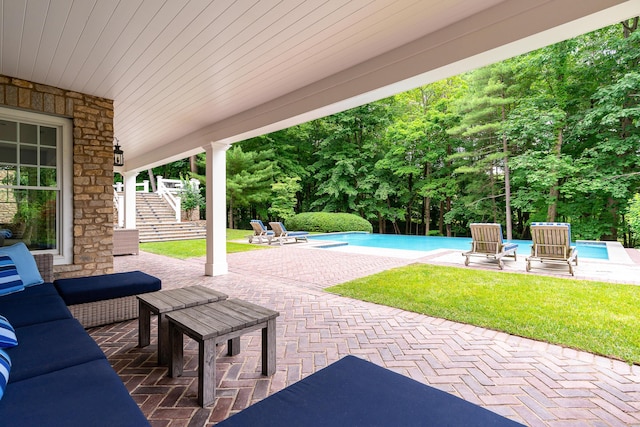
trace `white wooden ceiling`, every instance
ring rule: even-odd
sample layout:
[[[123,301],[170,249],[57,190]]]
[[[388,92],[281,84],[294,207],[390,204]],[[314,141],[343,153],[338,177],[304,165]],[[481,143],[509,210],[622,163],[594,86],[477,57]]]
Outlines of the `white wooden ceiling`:
[[[125,152],[127,170],[138,170],[201,151],[203,145],[218,141],[230,143],[330,114],[570,37],[640,14],[639,0],[0,0],[0,74],[112,99],[115,106],[115,133]]]

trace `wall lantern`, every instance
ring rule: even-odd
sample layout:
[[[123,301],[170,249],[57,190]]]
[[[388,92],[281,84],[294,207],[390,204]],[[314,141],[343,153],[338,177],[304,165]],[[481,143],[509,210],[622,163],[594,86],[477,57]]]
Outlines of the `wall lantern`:
[[[120,147],[119,145],[119,141],[116,137],[114,139],[116,143],[114,149],[114,166],[123,166],[124,164],[124,159],[123,152]]]

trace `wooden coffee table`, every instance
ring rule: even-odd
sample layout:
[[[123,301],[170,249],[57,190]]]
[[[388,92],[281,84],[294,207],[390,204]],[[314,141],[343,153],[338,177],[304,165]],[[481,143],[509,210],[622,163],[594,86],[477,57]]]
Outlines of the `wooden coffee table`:
[[[229,299],[211,304],[207,304],[172,312],[166,315],[169,325],[169,335],[171,348],[168,375],[173,378],[182,375],[183,369],[183,336],[187,335],[198,343],[199,349],[198,372],[198,404],[204,407],[211,404],[215,401],[216,375],[215,363],[216,355],[216,344],[227,341],[227,354],[231,356],[240,353],[240,336],[253,330],[262,329],[262,374],[268,376],[274,374],[276,367],[276,318],[280,316],[278,312],[244,301],[236,299]]]
[[[163,365],[167,363],[169,359],[169,353],[168,324],[165,315],[171,312],[199,305],[225,300],[228,296],[225,294],[200,285],[196,285],[177,289],[164,290],[138,295],[139,305],[139,347],[144,347],[150,345],[150,319],[152,313],[158,315],[158,364]]]

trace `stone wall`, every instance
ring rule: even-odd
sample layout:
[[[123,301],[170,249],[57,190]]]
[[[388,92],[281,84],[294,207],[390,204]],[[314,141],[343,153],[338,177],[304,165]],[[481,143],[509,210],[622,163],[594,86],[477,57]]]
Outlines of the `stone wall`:
[[[61,116],[73,119],[73,216],[74,256],[72,265],[55,266],[55,277],[68,277],[111,273],[113,269],[112,243],[113,235],[113,121],[114,113],[112,100],[101,98],[0,75],[0,105]]]

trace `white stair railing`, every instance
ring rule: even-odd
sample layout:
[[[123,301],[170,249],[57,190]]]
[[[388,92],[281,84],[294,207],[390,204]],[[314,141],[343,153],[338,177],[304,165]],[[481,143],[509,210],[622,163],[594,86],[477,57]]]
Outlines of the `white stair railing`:
[[[114,206],[117,212],[117,219],[118,219],[117,223],[119,228],[124,227],[124,196],[121,191],[119,194],[117,190],[118,189],[114,188],[114,198],[113,200]]]

